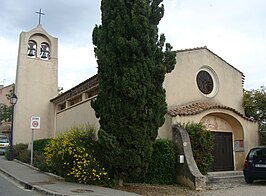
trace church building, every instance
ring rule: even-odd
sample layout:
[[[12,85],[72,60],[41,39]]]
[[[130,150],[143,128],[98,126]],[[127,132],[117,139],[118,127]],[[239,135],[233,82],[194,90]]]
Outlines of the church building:
[[[245,156],[251,147],[258,145],[258,126],[256,122],[248,118],[244,115],[243,100],[243,92],[244,74],[206,47],[195,48],[176,51],[176,63],[175,68],[171,73],[167,74],[163,85],[166,90],[166,100],[168,107],[164,125],[158,131],[158,137],[172,139],[172,130],[174,125],[179,124],[184,124],[189,122],[202,123],[206,126],[207,130],[212,132],[215,138],[214,161],[212,171],[242,170]],[[18,98],[18,101],[15,107],[14,122],[14,144],[19,143],[29,143],[31,140],[31,117],[36,116],[40,117],[40,129],[35,130],[35,139],[54,137],[59,133],[67,130],[76,125],[91,124],[99,128],[99,123],[91,106],[91,101],[97,98],[98,82],[97,74],[91,77],[67,91],[61,94],[58,93],[58,46],[57,39],[50,35],[39,24],[37,27],[28,32],[22,32],[20,36],[16,78],[16,85],[15,92]]]

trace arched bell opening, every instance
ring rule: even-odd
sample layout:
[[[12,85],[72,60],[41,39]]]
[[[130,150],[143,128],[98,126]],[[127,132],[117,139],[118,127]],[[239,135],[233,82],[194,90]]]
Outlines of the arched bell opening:
[[[28,56],[33,58],[37,58],[41,60],[49,60],[51,55],[51,40],[46,35],[39,33],[35,33],[29,37],[28,46]]]
[[[37,43],[35,41],[31,40],[29,40],[28,43],[28,47],[27,56],[31,58],[36,58],[37,54]]]
[[[50,57],[50,48],[48,43],[44,42],[42,42],[40,46],[40,58],[43,60],[48,60]]]

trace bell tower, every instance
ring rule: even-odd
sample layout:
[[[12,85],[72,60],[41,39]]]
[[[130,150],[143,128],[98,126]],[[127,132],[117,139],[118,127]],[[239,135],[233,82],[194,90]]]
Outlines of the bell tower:
[[[15,105],[14,118],[13,141],[14,144],[19,143],[31,143],[31,117],[36,116],[40,117],[40,129],[34,131],[34,135],[35,139],[39,139],[51,137],[53,136],[54,122],[54,107],[50,100],[58,95],[58,39],[50,35],[45,31],[40,23],[40,17],[39,20],[39,24],[33,29],[28,32],[23,32],[20,34],[17,64],[15,88],[15,92],[18,98],[17,104]]]

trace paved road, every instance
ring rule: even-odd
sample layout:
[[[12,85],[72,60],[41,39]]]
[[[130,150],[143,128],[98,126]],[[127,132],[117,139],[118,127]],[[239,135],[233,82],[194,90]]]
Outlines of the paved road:
[[[246,184],[243,179],[243,182],[229,183],[221,183],[214,185],[216,186],[210,187],[213,189],[202,192],[194,193],[195,196],[261,196],[266,195],[266,181],[256,181],[252,184]]]
[[[25,189],[20,185],[16,183],[9,178],[4,175],[0,173],[0,195],[3,196],[39,196],[43,195],[35,191]]]

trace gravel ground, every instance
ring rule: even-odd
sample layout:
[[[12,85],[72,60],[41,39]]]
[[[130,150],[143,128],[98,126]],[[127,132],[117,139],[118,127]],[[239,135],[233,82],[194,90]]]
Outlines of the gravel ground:
[[[207,190],[201,191],[195,191],[183,186],[177,185],[158,185],[136,184],[127,184],[122,187],[115,187],[118,189],[139,194],[145,196],[174,196],[178,195],[187,196],[259,196],[266,195],[266,181],[256,181],[252,184],[247,184],[242,180],[240,181],[232,182],[218,183],[212,184],[207,186]]]

